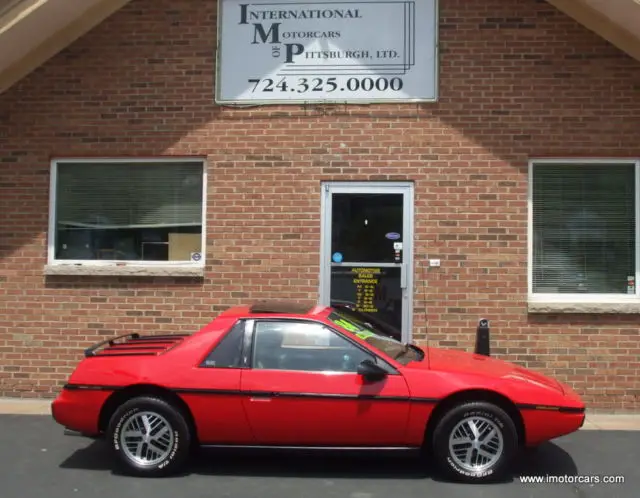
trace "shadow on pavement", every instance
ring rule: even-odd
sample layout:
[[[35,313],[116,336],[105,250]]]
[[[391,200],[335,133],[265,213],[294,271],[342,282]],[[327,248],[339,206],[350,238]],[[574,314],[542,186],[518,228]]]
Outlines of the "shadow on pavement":
[[[443,480],[425,459],[399,456],[361,454],[297,452],[279,452],[256,450],[214,450],[204,449],[198,451],[192,458],[185,471],[174,477],[182,477],[190,474],[220,476],[265,477],[297,477],[345,479],[431,479],[437,481]],[[553,443],[544,443],[536,451],[523,453],[515,464],[512,476],[502,482],[511,482],[519,476],[577,475],[577,468],[571,456],[561,448]],[[88,446],[75,452],[59,465],[62,469],[102,470],[121,475],[107,445],[102,441],[94,441]]]

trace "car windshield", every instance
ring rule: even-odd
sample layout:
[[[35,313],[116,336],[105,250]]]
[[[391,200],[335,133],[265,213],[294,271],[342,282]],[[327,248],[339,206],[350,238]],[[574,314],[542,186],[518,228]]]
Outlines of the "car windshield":
[[[400,363],[406,364],[412,361],[420,361],[424,358],[424,354],[420,348],[409,344],[405,344],[387,335],[384,330],[380,330],[370,323],[362,321],[357,318],[352,314],[343,312],[342,310],[333,310],[328,319],[335,325],[353,334],[386,354]]]

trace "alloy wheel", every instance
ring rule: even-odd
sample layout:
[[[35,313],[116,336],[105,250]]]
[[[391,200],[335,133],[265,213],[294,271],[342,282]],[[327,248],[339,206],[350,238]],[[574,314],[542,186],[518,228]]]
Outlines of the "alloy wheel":
[[[120,435],[120,445],[125,455],[139,466],[154,466],[161,462],[168,457],[174,445],[174,431],[166,418],[156,412],[144,411],[133,414],[123,423]]]
[[[504,441],[502,432],[496,423],[484,416],[473,416],[461,420],[450,433],[449,442],[449,454],[456,464],[468,472],[480,473],[492,467],[501,458],[504,448]]]

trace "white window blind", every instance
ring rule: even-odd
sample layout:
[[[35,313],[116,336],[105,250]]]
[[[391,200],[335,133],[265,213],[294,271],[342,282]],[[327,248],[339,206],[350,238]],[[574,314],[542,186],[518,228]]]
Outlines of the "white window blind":
[[[59,226],[94,228],[146,228],[180,226],[198,226],[202,224],[202,191],[203,167],[201,163],[183,162],[150,162],[130,164],[124,163],[58,163],[56,188],[56,221]]]
[[[537,293],[635,294],[636,257],[635,180],[635,164],[552,164],[544,163],[533,165],[532,205],[533,211],[533,272],[532,291]]]

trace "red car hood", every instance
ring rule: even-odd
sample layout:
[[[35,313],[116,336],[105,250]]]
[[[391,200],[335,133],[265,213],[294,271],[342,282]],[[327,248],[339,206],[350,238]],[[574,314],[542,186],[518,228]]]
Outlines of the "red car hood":
[[[558,381],[536,372],[524,368],[509,362],[493,358],[460,351],[439,349],[430,347],[424,349],[429,359],[429,367],[433,370],[483,375],[488,377],[519,380],[525,381],[539,386],[556,390],[564,394],[562,386]]]

